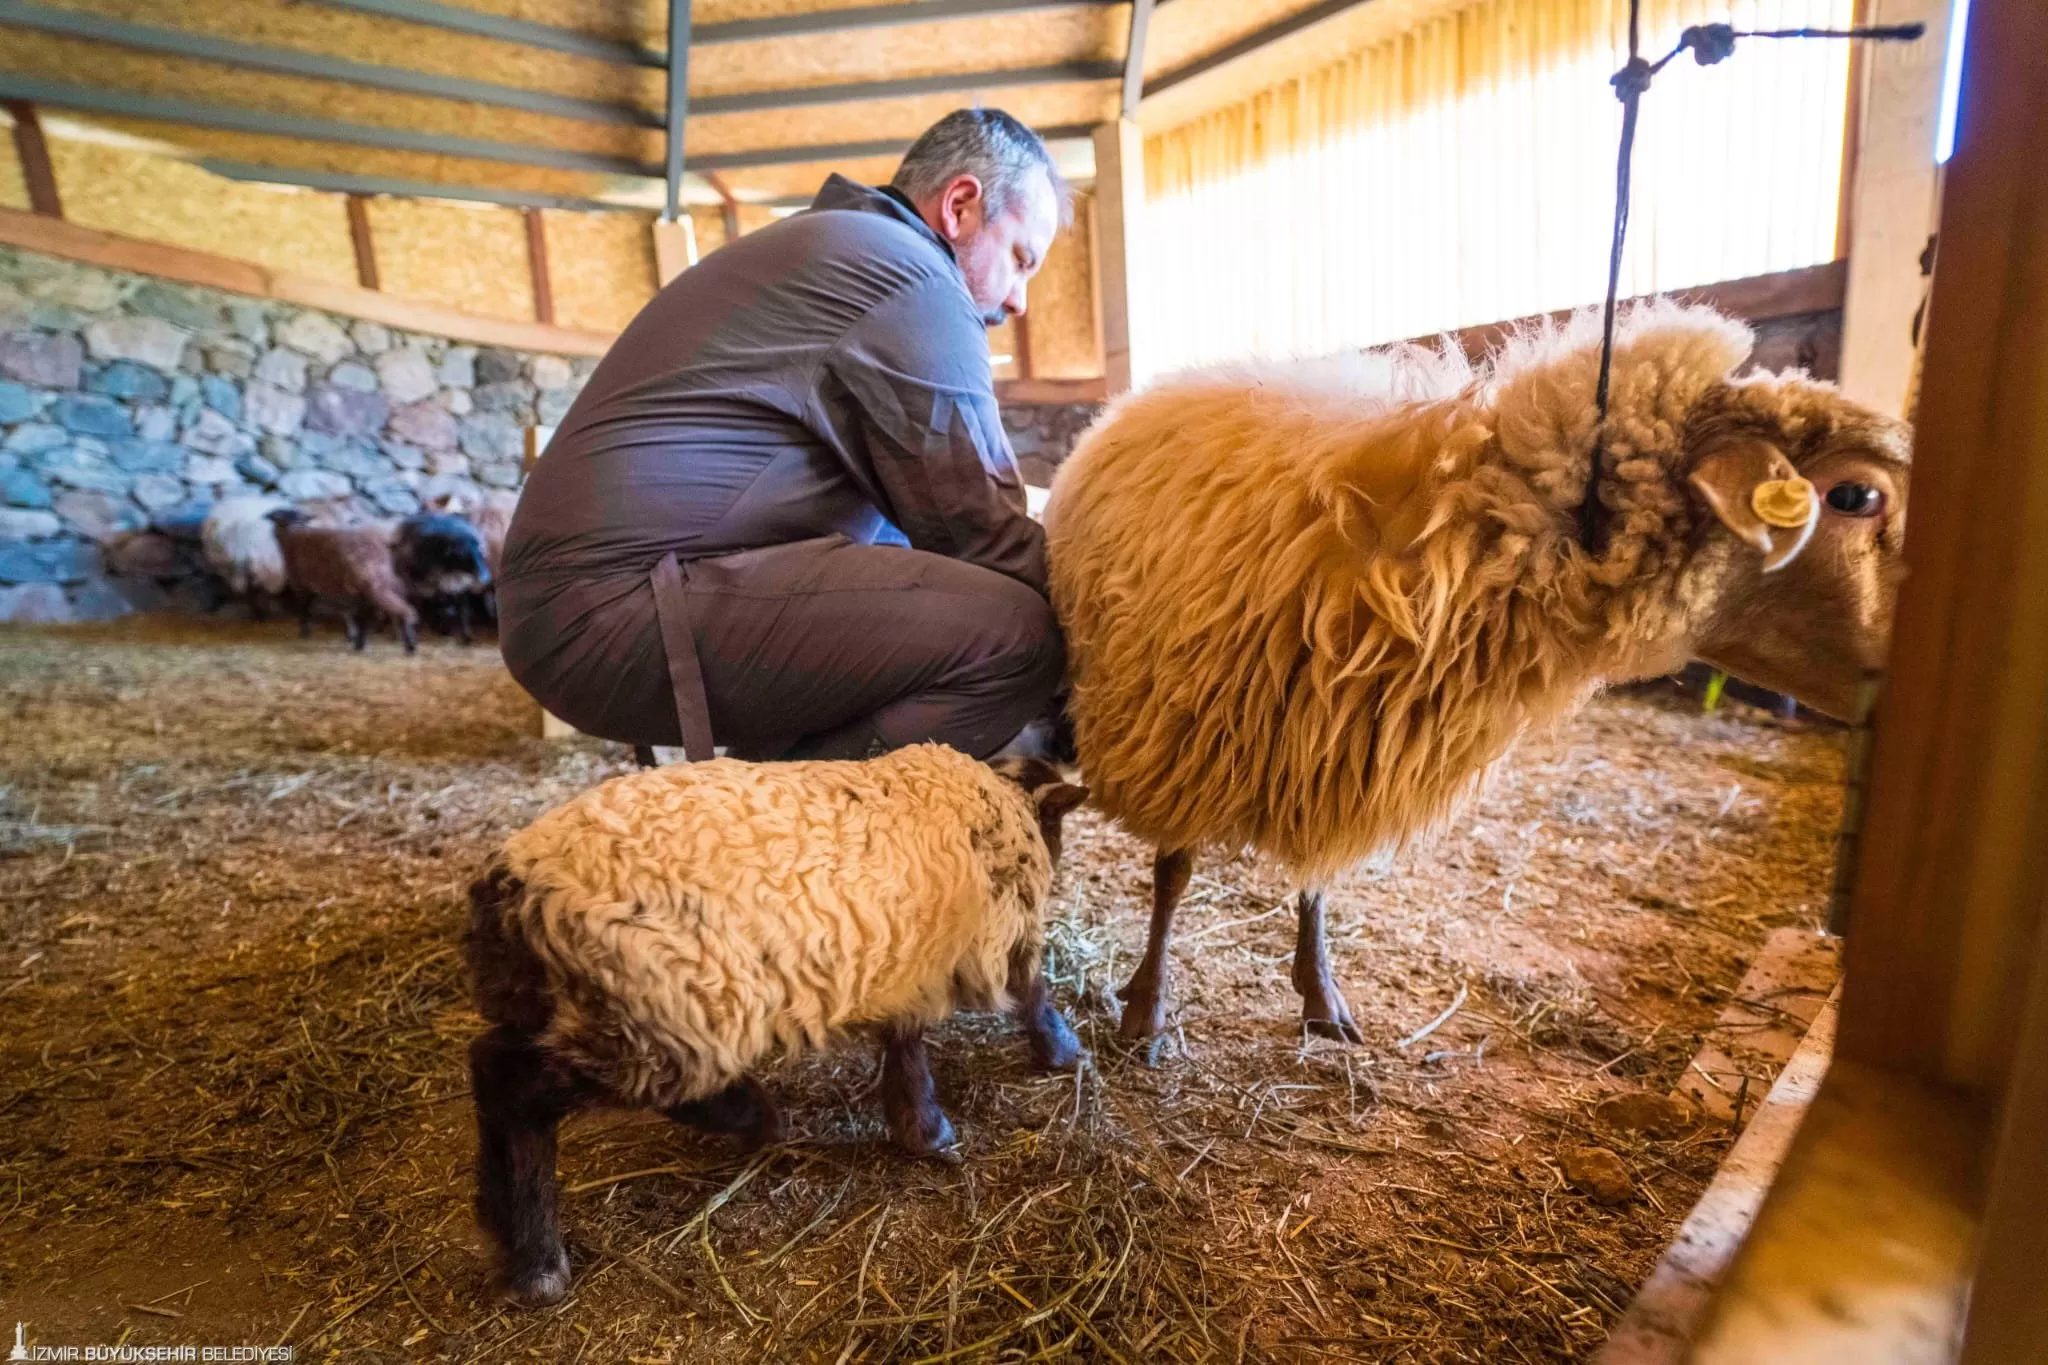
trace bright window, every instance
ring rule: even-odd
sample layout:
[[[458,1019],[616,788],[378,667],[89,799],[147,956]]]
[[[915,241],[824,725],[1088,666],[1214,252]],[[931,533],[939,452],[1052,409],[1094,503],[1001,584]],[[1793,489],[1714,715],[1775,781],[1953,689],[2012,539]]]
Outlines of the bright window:
[[[1148,141],[1136,306],[1141,363],[1149,373],[1245,355],[1318,354],[1595,302],[1604,294],[1620,107],[1607,82],[1626,57],[1626,5],[1615,0],[1486,0]],[[1633,213],[1622,279],[1624,297],[1823,263],[1834,258],[1848,86],[1849,44],[1822,40],[1744,40],[1728,62],[1702,69],[1685,55],[1665,69],[1644,101],[1636,148]],[[1686,24],[1724,20],[1746,29],[1849,25],[1855,0],[1644,0],[1643,52],[1661,57]]]

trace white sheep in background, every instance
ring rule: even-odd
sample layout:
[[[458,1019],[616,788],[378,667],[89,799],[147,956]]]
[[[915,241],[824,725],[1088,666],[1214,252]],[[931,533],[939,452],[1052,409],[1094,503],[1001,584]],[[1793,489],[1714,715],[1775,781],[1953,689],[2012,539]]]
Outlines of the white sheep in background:
[[[246,599],[258,620],[266,614],[266,600],[283,592],[286,586],[286,567],[271,514],[290,505],[285,499],[271,496],[233,496],[214,503],[201,526],[202,554],[207,565],[225,583],[231,595]]]
[[[1907,431],[1804,375],[1735,377],[1753,345],[1749,329],[1712,311],[1660,302],[1631,311],[1618,334],[1600,503],[1608,535],[1596,552],[1576,539],[1596,420],[1597,315],[1523,332],[1476,371],[1461,356],[1404,346],[1338,361],[1246,365],[1168,378],[1114,403],[1059,468],[1045,517],[1053,600],[1067,637],[1072,713],[1081,764],[1100,806],[1157,847],[1150,944],[1125,993],[1124,1037],[1155,1037],[1165,1026],[1165,946],[1199,846],[1253,847],[1285,863],[1303,882],[1293,978],[1311,1031],[1356,1040],[1361,1036],[1326,962],[1322,885],[1340,868],[1440,824],[1528,729],[1566,717],[1604,683],[1664,675],[1694,656],[1840,717],[1850,712],[1861,673],[1881,665],[1899,578],[1907,486]]]
[[[472,920],[466,947],[480,1013],[492,1027],[470,1048],[478,1134],[478,1221],[500,1251],[503,1289],[518,1303],[551,1303],[567,1290],[568,1266],[556,1217],[555,1134],[560,1119],[593,1102],[652,1107],[683,1123],[739,1134],[750,1146],[780,1140],[784,1120],[750,1072],[773,1056],[826,1046],[857,1027],[878,1028],[885,1046],[882,1097],[894,1141],[918,1154],[950,1150],[954,1131],[935,1101],[922,1030],[958,1006],[1013,1001],[1041,1066],[1071,1065],[1079,1044],[1048,1000],[1039,964],[1060,817],[1087,795],[1045,764],[1022,759],[997,770],[941,745],[919,745],[869,761],[754,764],[725,759],[646,770],[614,779],[556,809],[507,840],[498,863],[471,888]]]

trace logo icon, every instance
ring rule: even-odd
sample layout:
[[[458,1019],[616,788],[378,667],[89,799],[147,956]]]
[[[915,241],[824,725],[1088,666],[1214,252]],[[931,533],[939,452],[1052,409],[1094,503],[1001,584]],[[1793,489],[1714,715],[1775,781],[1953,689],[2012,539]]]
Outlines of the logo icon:
[[[7,1357],[9,1362],[27,1361],[31,1358],[24,1339],[25,1327],[25,1322],[17,1321],[14,1343]]]

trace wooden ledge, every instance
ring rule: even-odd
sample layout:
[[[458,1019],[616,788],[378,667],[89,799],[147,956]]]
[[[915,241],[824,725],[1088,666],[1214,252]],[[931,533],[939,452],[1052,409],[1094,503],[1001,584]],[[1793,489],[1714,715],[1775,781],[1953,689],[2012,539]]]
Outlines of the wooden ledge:
[[[46,216],[0,208],[0,243],[68,260],[298,305],[377,322],[403,330],[490,346],[569,355],[602,356],[614,337],[584,330],[477,315],[434,304],[279,271],[217,255],[86,228]]]

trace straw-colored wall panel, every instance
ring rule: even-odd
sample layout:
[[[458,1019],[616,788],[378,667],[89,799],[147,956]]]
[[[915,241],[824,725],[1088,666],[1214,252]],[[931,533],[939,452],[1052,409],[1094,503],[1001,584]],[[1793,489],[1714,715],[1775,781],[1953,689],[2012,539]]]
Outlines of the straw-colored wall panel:
[[[18,209],[31,208],[26,184],[15,149],[11,129],[0,129],[0,206]]]
[[[471,78],[583,98],[613,100],[641,97],[659,103],[662,73],[512,43],[496,41],[302,0],[39,0],[45,3],[159,27],[172,27],[239,41],[342,57],[354,61]]]
[[[1019,349],[1018,329],[1013,319],[987,331],[987,337],[994,376],[999,379],[1018,378],[1024,372]]]
[[[722,176],[730,188],[742,196],[769,197],[815,194],[830,173],[836,171],[862,183],[885,184],[893,174],[900,158],[892,155],[846,162],[793,164],[732,171]]]
[[[650,215],[608,212],[549,212],[543,212],[552,297],[557,325],[607,332],[621,331],[656,290]]]
[[[379,264],[381,288],[388,293],[437,303],[488,316],[532,321],[534,313],[524,218],[518,209],[406,199],[376,198],[368,202],[368,216]]]
[[[1103,363],[1097,338],[1089,219],[1094,208],[1090,196],[1077,196],[1073,225],[1056,239],[1029,291],[1029,325],[1032,378],[1090,378],[1103,374]]]
[[[921,24],[864,28],[782,38],[769,41],[702,46],[691,52],[692,95],[891,78],[908,78],[965,71],[1035,67],[1064,62],[1120,58],[1129,28],[1125,10],[1092,6]]]
[[[1146,50],[1146,71],[1149,76],[1170,71],[1314,5],[1318,0],[1228,0],[1228,4],[1207,0],[1186,0],[1157,9],[1151,22]]]
[[[738,114],[697,115],[689,119],[688,148],[695,153],[737,152],[763,148],[899,138],[908,142],[952,110],[979,105],[1003,109],[1032,125],[1093,124],[1113,115],[1118,91],[1113,81],[965,91]]]
[[[598,196],[610,186],[611,178],[598,175],[423,153],[375,149],[281,137],[204,129],[150,120],[94,116],[93,124],[182,147],[193,154],[275,166],[584,197]]]
[[[355,284],[356,274],[343,199],[334,195],[227,181],[177,160],[94,143],[55,138],[49,141],[52,163],[66,219],[80,226],[204,251],[336,283]]]
[[[652,131],[383,91],[357,85],[256,72],[210,63],[141,52],[99,43],[10,29],[0,47],[0,70],[73,81],[88,72],[91,84],[142,94],[197,100],[263,111],[430,133],[474,136],[654,160]]]

